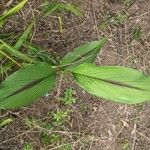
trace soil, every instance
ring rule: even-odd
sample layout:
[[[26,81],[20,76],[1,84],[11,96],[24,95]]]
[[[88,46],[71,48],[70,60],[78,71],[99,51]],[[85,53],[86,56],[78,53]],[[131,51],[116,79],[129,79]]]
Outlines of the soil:
[[[2,111],[1,118],[13,117],[14,121],[0,130],[0,149],[5,150],[22,150],[25,143],[32,143],[35,150],[71,150],[66,148],[62,149],[60,145],[64,142],[58,142],[47,145],[43,144],[41,138],[41,133],[44,129],[36,127],[28,128],[25,123],[25,119],[31,117],[51,124],[53,118],[49,114],[61,109],[68,109],[72,110],[70,117],[62,126],[57,126],[52,130],[47,131],[50,135],[54,133],[59,133],[64,141],[71,144],[71,149],[74,150],[150,150],[150,104],[147,102],[142,104],[132,105],[126,105],[94,97],[85,92],[77,86],[70,76],[62,80],[58,77],[58,84],[52,93],[47,97],[42,98],[30,106],[17,110]],[[124,2],[128,0],[67,0],[64,2],[70,2],[80,7],[85,16],[80,18],[68,12],[57,13],[45,18],[39,17],[39,21],[35,28],[32,42],[39,45],[48,51],[52,51],[62,56],[62,57],[70,51],[88,41],[96,40],[105,35],[109,40],[96,59],[96,64],[101,65],[117,65],[135,68],[142,71],[146,74],[150,75],[150,0],[134,0],[128,7]],[[35,15],[41,15],[38,10],[38,6],[41,4],[42,0],[29,0],[29,2],[23,10],[8,21],[5,26],[0,32],[13,32],[17,34],[21,33]],[[62,105],[58,99],[58,97],[63,95],[67,87],[72,87],[76,92],[75,96],[77,101],[73,106],[69,107]],[[116,24],[114,19],[119,12],[126,13],[127,17],[123,22]],[[57,15],[62,16],[63,28],[63,32],[59,33],[59,28]],[[140,29],[141,33],[137,40],[133,36],[134,29]],[[104,30],[100,27],[103,22],[107,22],[107,26]],[[9,43],[14,43],[13,38]]]

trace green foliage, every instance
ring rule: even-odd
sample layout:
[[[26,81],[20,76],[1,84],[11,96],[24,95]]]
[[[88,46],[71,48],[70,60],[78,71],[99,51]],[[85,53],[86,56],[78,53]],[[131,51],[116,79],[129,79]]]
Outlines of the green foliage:
[[[22,60],[28,62],[36,62],[33,59],[24,54],[18,50],[23,44],[24,43],[25,43],[28,37],[31,33],[33,27],[33,23],[32,22],[29,26],[24,32],[20,38],[19,38],[14,47],[11,46],[4,41],[2,41],[5,40],[7,41],[7,39],[3,38],[2,38],[3,40],[1,40],[0,41],[1,45],[0,48],[1,46],[0,53],[0,57],[2,61],[5,60],[5,56],[8,60],[9,58],[10,61],[6,61],[5,62],[1,67],[0,75],[6,74],[7,72],[11,70],[12,67],[13,69],[13,65],[12,63],[13,62],[14,63],[18,66],[21,67],[21,64],[17,62],[17,61],[21,59]],[[6,36],[7,38],[7,33]],[[14,57],[16,58],[13,58]]]
[[[109,66],[99,67],[95,65],[89,64],[83,64],[71,70],[73,72],[75,79],[80,86],[85,90],[90,93],[97,96],[115,101],[121,102],[129,104],[133,104],[142,102],[146,101],[150,99],[150,77],[147,76],[140,72],[130,68],[115,66]]]
[[[0,34],[0,38],[1,40],[5,41],[9,40],[13,38],[15,34],[12,30],[11,33],[2,33]]]
[[[65,92],[64,91],[64,96],[62,97],[60,97],[60,101],[61,101],[66,105],[71,105],[77,102],[76,101],[76,100],[73,95],[76,93],[72,88],[67,88]]]
[[[29,57],[18,50],[11,46],[5,42],[1,40],[0,39],[0,44],[2,44],[0,51],[4,51],[8,53],[16,58],[23,60],[27,62],[31,62],[30,63],[35,61],[31,60],[33,59]]]
[[[77,8],[79,7],[77,7],[72,4],[66,3],[67,4],[59,2],[54,2],[48,3],[50,2],[46,2],[41,5],[41,6],[43,13],[47,16],[58,10],[65,10],[69,11],[73,13],[77,16],[82,16],[82,11],[81,13],[80,9]]]
[[[44,129],[47,129],[48,130],[52,129],[52,125],[49,123],[45,121],[42,121],[38,119],[31,117],[29,117],[25,119],[25,124],[28,128],[32,129],[30,128],[37,128],[42,129],[40,128]]]
[[[1,128],[8,125],[9,124],[14,120],[11,118],[6,118],[8,119],[0,120],[0,128]]]
[[[124,12],[120,12],[117,14],[116,15],[114,19],[114,22],[112,22],[116,25],[119,25],[123,23],[127,18],[128,17]]]
[[[46,144],[52,143],[56,143],[62,140],[61,139],[61,138],[59,134],[55,133],[52,134],[46,138],[49,138],[49,143]]]
[[[133,39],[138,40],[140,40],[142,35],[141,27],[137,27],[133,29],[132,34]]]
[[[101,21],[99,28],[104,31],[108,28],[109,24],[108,25],[107,21],[103,21],[102,23]]]
[[[58,149],[60,150],[72,150],[72,148],[71,144],[65,144]]]
[[[68,119],[69,115],[69,110],[63,111],[59,110],[58,109],[56,113],[53,113],[53,118],[54,122],[58,123],[58,124],[62,123]]]
[[[32,118],[25,118],[25,124],[28,128],[32,129],[30,128],[41,127],[43,125],[43,124],[44,123],[39,120],[35,118],[31,117]]]
[[[124,139],[121,141],[122,149],[125,150],[130,150],[131,148],[130,144],[131,146],[131,144],[129,140],[128,139]]]
[[[0,18],[0,27],[6,22],[8,18],[14,14],[15,14],[22,9],[22,7],[26,4],[28,0],[22,0],[22,1],[12,8],[8,10],[6,10]]]
[[[30,35],[34,25],[34,22],[32,22],[27,28],[19,39],[16,43],[14,47],[14,49],[18,50],[23,44],[25,42],[26,42],[27,39],[29,35]]]
[[[99,51],[107,41],[107,38],[103,37],[105,38],[102,38],[98,41],[93,41],[83,45],[79,47],[74,49],[73,52],[68,53],[62,60],[61,66],[65,68],[70,68],[71,66],[71,68],[79,65],[80,64],[87,62],[88,62],[92,63],[95,59],[96,58],[98,53],[99,53]]]
[[[103,40],[91,42],[83,46],[76,49],[71,53],[65,56],[62,62],[61,67],[67,64],[67,67],[72,61],[72,65],[65,71],[71,71],[79,85],[84,88],[88,92],[96,96],[116,101],[131,104],[142,102],[149,100],[150,96],[150,78],[139,72],[132,69],[121,67],[98,67],[94,65],[90,64],[81,64],[80,66],[78,61],[78,66],[73,63],[81,59],[81,62],[92,62],[101,47],[106,39]],[[0,104],[1,104],[0,108],[16,108],[30,104],[38,98],[38,97],[43,95],[49,91],[54,86],[55,82],[55,77],[54,72],[55,70],[50,67],[47,63],[40,63],[36,64],[30,65],[19,70],[10,76],[1,84],[0,99]],[[54,121],[58,122],[65,118],[69,112],[58,111],[54,116]],[[65,96],[63,100],[65,104],[68,104],[74,102],[74,99],[72,97],[72,91],[70,90],[65,93]],[[92,59],[83,59],[87,56]],[[32,71],[32,76],[30,75]]]
[[[133,2],[133,0],[123,0],[123,2],[125,5],[130,6]]]
[[[57,143],[57,142],[61,141],[61,136],[59,134],[55,133],[54,133],[50,135],[46,132],[43,132],[41,135],[41,139],[44,144],[47,145],[51,144],[52,143]]]
[[[30,104],[38,98],[46,93],[51,90],[55,83],[55,71],[62,69],[66,69],[67,72],[71,72],[74,76],[79,85],[88,92],[99,97],[100,97],[123,103],[132,104],[138,103],[146,101],[150,99],[150,78],[142,73],[129,68],[121,67],[110,66],[104,67],[99,67],[95,65],[89,64],[80,64],[86,62],[92,62],[95,58],[99,50],[106,41],[106,37],[98,41],[91,42],[80,47],[75,49],[74,51],[68,54],[64,57],[60,66],[51,66],[47,63],[40,63],[29,65],[21,69],[9,76],[6,80],[1,83],[0,88],[1,88],[0,95],[0,108],[6,108],[4,109],[12,108],[16,108]],[[68,111],[62,112],[64,111],[56,111],[58,112],[53,114],[53,119],[57,122],[61,122],[68,115]],[[75,102],[75,99],[71,97],[73,93],[72,89],[65,92],[65,95],[62,101],[66,104],[70,104]]]
[[[36,64],[30,65],[19,70],[8,77],[5,81],[1,83],[0,88],[0,106],[1,110],[3,108],[7,109],[10,108],[16,108],[30,104],[34,101],[39,97],[45,94],[50,90],[51,90],[55,83],[55,74],[53,69],[46,63],[40,63]],[[32,76],[31,74],[32,72]]]
[[[59,61],[56,57],[49,53],[43,50],[38,46],[32,43],[27,42],[27,45],[26,43],[25,47],[28,51],[28,53],[29,57],[30,57],[39,62],[39,61],[42,62],[40,61],[45,62],[46,62],[52,66],[54,65],[58,65],[59,63]]]
[[[3,77],[7,76],[7,72],[10,72],[12,69],[12,63],[10,62],[8,63],[4,63],[4,64],[0,66],[0,75]]]
[[[33,144],[28,142],[29,143],[25,143],[23,146],[22,150],[33,150]]]
[[[51,143],[49,135],[47,132],[42,132],[40,136],[42,143],[45,143],[43,144],[47,145]]]
[[[42,96],[52,89],[55,84],[56,76],[57,72],[62,73],[68,73],[72,74],[79,85],[88,92],[96,96],[108,99],[119,102],[130,104],[140,103],[145,101],[150,100],[150,76],[147,76],[140,72],[129,68],[113,66],[99,67],[92,64],[98,54],[100,50],[107,41],[106,36],[97,41],[93,41],[85,44],[75,49],[71,52],[66,55],[62,60],[58,59],[51,54],[47,52],[46,53],[39,47],[35,45],[31,42],[29,42],[29,38],[32,33],[34,22],[32,22],[25,30],[17,41],[13,46],[6,40],[10,38],[7,34],[4,38],[0,39],[0,57],[2,61],[6,58],[8,59],[7,64],[1,66],[0,71],[0,77],[2,81],[0,84],[0,109],[11,109],[29,105],[41,96]],[[45,15],[48,15],[52,13],[57,10],[66,10],[71,12],[78,16],[82,15],[81,11],[78,8],[71,4],[54,2],[54,3],[45,2],[41,7]],[[0,26],[13,14],[17,13],[25,4],[28,0],[22,0],[19,4],[4,13],[0,18]],[[61,100],[65,105],[72,105],[76,101],[73,96],[74,92],[72,89],[68,89],[64,94]],[[120,12],[114,17],[109,17],[109,21],[113,21],[113,24],[118,25],[122,23],[126,20],[128,16],[124,12]],[[53,120],[56,122],[61,122],[67,118],[68,118],[69,111],[61,111],[57,110],[57,112],[53,114]],[[141,35],[141,30],[138,28],[133,31],[133,39],[139,39]],[[3,81],[4,75],[11,71],[14,66],[10,63],[14,63],[18,66],[13,70],[18,70],[9,76]],[[60,16],[58,15],[60,32],[62,32],[62,21]],[[99,27],[105,30],[107,26],[106,22]],[[19,50],[23,47],[27,52],[26,54]]]

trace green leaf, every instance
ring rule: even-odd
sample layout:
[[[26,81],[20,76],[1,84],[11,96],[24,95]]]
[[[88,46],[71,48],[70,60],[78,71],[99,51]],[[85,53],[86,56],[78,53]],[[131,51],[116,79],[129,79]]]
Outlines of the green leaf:
[[[93,41],[79,47],[74,49],[73,52],[68,53],[63,59],[62,62],[61,66],[68,67],[73,67],[86,62],[92,63],[95,59],[97,56],[97,55],[102,47],[107,41],[107,38],[104,37],[102,38],[98,41]]]
[[[50,90],[52,89],[55,84],[55,74],[53,69],[46,63],[40,63],[36,64],[30,65],[29,66],[22,68],[16,72],[11,75],[3,81],[0,85],[0,108],[3,109],[10,109],[17,108],[31,104],[33,102],[38,98],[46,93]]]
[[[11,55],[23,60],[32,63],[30,62],[34,62],[34,60],[21,52],[13,47],[4,42],[5,41],[0,40],[0,44],[2,44],[1,49],[2,50],[6,51],[7,53],[11,54]]]
[[[17,42],[14,47],[14,49],[17,49],[18,50],[27,39],[29,35],[30,35],[34,25],[34,22],[32,22],[27,28]]]
[[[83,64],[71,70],[77,82],[83,89],[92,94],[96,96],[123,103],[132,104],[138,103],[150,100],[150,76],[147,76],[140,72],[130,68],[115,66],[98,67],[98,66],[91,64]]]
[[[81,16],[80,17],[82,16],[82,12],[80,11],[78,7],[77,7],[72,4],[68,4],[70,3],[66,4],[61,4],[61,9],[63,9],[69,11],[73,13],[77,16]]]
[[[28,0],[22,0],[21,2],[12,8],[4,12],[4,13],[0,18],[0,26],[2,26],[9,17],[16,13],[21,9],[22,9],[22,7],[26,4]]]
[[[0,66],[0,77],[5,75],[5,73],[6,75],[8,71],[12,71],[11,70],[13,66],[14,65],[10,62],[8,62]]]
[[[47,52],[48,51],[42,50],[42,48],[32,43],[28,43],[24,46],[27,48],[29,56],[33,58],[35,58],[39,61],[46,62],[51,65],[56,65],[57,63],[55,59],[51,56],[52,55]]]
[[[77,16],[82,16],[82,14],[81,10],[78,10],[80,9],[72,4],[67,3],[67,4],[59,2],[53,2],[49,3],[47,2],[41,5],[43,13],[47,16],[58,10],[65,10],[69,11],[73,13]]]
[[[13,120],[12,118],[8,118],[4,120],[1,122],[0,120],[0,129],[5,126],[11,123]]]
[[[46,2],[41,5],[41,6],[43,13],[47,16],[51,14],[57,10],[60,9],[61,5],[61,3],[55,3],[57,2],[50,3]]]
[[[1,33],[0,35],[0,39],[4,41],[8,41],[14,38],[14,35],[17,34],[13,31],[10,32],[12,33],[8,33],[4,32],[6,33]]]

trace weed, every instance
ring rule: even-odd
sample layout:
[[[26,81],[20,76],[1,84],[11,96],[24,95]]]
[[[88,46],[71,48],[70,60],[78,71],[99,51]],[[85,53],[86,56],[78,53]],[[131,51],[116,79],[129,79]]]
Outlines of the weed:
[[[137,27],[133,29],[132,34],[133,39],[138,40],[140,40],[142,35],[141,27]]]
[[[39,128],[48,129],[48,130],[52,129],[52,125],[51,124],[44,121],[42,121],[38,119],[36,119],[32,117],[33,118],[27,118],[25,119],[25,123],[28,128]]]
[[[55,133],[53,133],[50,137],[51,144],[52,143],[56,143],[62,140],[61,139],[61,138],[59,134]]]
[[[41,134],[41,138],[42,142],[46,145],[48,145],[52,143],[54,144],[60,142],[61,140],[61,136],[59,134],[55,133],[54,133],[50,135],[47,133],[45,132]]]
[[[60,97],[60,101],[64,103],[66,105],[72,105],[77,102],[76,101],[76,100],[73,95],[76,93],[75,90],[74,90],[71,88],[67,88],[65,92],[64,91],[64,96],[62,97]]]
[[[28,128],[32,128],[37,124],[38,124],[39,121],[37,119],[33,118],[26,118],[25,121],[25,123]]]
[[[22,150],[33,150],[33,147],[32,143],[25,143],[23,146]]]
[[[69,11],[73,13],[77,16],[81,16],[80,17],[83,15],[79,8],[72,4],[68,3],[67,4],[63,3],[54,2],[48,3],[50,2],[46,2],[41,5],[41,6],[43,13],[47,16],[53,13],[54,12],[56,12],[58,10],[64,10]]]
[[[67,120],[69,119],[69,113],[70,111],[69,110],[63,111],[60,110],[60,112],[58,109],[56,113],[53,113],[53,119],[56,124],[61,124]]]
[[[130,150],[130,143],[127,139],[123,139],[125,140],[122,140],[122,144],[120,145],[122,145],[122,149],[125,150]]]
[[[65,145],[58,149],[59,150],[72,150],[72,148],[71,144],[63,144]]]
[[[109,24],[105,21],[104,21],[100,24],[99,28],[100,26],[100,29],[104,31],[108,28]]]
[[[8,18],[14,14],[15,14],[22,9],[22,7],[26,4],[28,0],[23,0],[15,6],[9,10],[5,10],[5,11],[1,17],[0,15],[0,27],[2,27],[5,22],[6,22]]]
[[[48,133],[44,132],[43,133],[42,132],[40,136],[42,143],[44,143],[45,145],[49,145],[51,143],[50,138]]]
[[[117,14],[116,15],[114,19],[114,22],[112,22],[116,25],[119,25],[123,23],[127,18],[128,17],[124,12],[120,12]]]
[[[123,2],[125,5],[130,6],[133,2],[133,0],[123,0]]]
[[[1,128],[8,125],[12,122],[13,122],[13,119],[11,118],[6,118],[8,119],[0,120],[0,128]]]

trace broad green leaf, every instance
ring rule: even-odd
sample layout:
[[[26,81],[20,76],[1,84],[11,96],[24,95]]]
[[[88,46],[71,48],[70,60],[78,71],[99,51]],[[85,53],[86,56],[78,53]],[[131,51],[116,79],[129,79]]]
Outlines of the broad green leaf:
[[[78,65],[84,63],[88,62],[91,63],[94,61],[97,56],[97,55],[102,47],[107,41],[107,38],[104,37],[102,38],[98,41],[93,41],[79,47],[74,49],[73,52],[68,53],[63,59],[62,62],[61,66],[68,67],[73,67]]]
[[[0,40],[0,44],[2,45],[1,48],[1,50],[3,50],[12,55],[13,56],[18,57],[16,58],[21,59],[28,62],[34,62],[34,60],[21,52],[13,47],[4,42],[5,41]]]
[[[47,2],[41,5],[43,13],[47,16],[58,10],[65,10],[69,11],[73,13],[77,16],[82,16],[82,14],[81,10],[78,10],[80,9],[72,4],[67,3],[65,4],[66,3],[57,2],[53,2],[49,3]]]
[[[16,13],[20,10],[21,10],[23,6],[27,3],[28,0],[22,0],[22,1],[12,8],[8,10],[6,10],[0,18],[0,26],[2,26],[9,17]]]
[[[40,63],[36,64],[33,64],[26,67],[22,68],[16,72],[11,75],[3,81],[0,85],[0,108],[3,109],[9,109],[18,108],[24,106],[26,106],[30,104],[36,100],[41,96],[45,94],[50,90],[52,89],[55,84],[55,74],[53,69],[46,63]]]
[[[83,64],[71,70],[77,82],[83,89],[92,94],[96,96],[123,103],[132,104],[138,103],[150,100],[150,76],[147,76],[140,72],[130,68],[115,66],[98,67],[98,66],[91,64]]]
[[[34,24],[33,21],[27,28],[17,42],[14,47],[14,49],[17,49],[18,50],[27,39],[30,34],[31,34]]]

